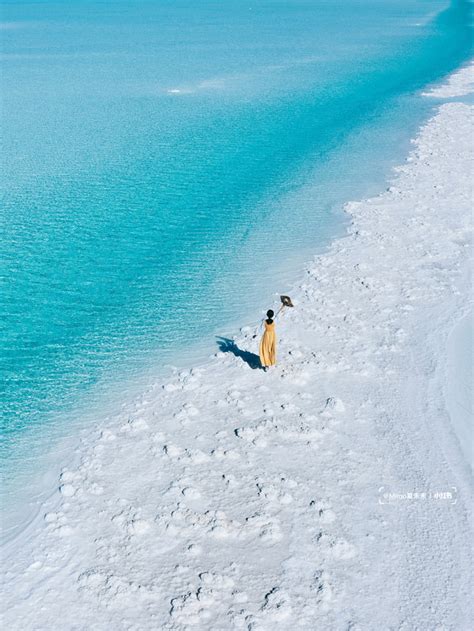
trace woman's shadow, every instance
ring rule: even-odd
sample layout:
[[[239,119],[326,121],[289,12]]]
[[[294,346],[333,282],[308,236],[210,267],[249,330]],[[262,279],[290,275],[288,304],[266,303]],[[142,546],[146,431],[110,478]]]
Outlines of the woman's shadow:
[[[224,353],[229,352],[240,358],[252,369],[257,369],[262,368],[259,356],[254,353],[240,349],[236,344],[234,340],[225,337],[217,336],[217,343],[220,351]]]

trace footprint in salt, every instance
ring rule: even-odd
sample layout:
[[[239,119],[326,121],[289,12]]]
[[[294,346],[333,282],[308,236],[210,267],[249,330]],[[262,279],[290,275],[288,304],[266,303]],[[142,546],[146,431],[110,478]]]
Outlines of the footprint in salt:
[[[278,622],[289,619],[292,613],[291,601],[287,592],[278,587],[275,587],[265,595],[265,601],[261,609],[262,614],[273,621]]]
[[[348,560],[355,557],[358,553],[357,547],[341,537],[335,539],[331,537],[326,533],[321,532],[314,538],[318,545],[327,549],[328,551],[334,558],[342,560]]]
[[[271,403],[264,403],[263,406],[263,413],[267,416],[273,416],[275,413]]]
[[[334,557],[343,560],[350,559],[356,556],[358,552],[356,546],[355,546],[344,539],[339,537],[331,546],[331,550]]]
[[[190,487],[184,487],[181,492],[184,497],[190,500],[196,500],[200,498],[201,498],[201,494],[196,488]]]
[[[193,543],[189,543],[186,549],[186,552],[189,556],[193,557],[197,557],[201,555],[203,551],[203,549],[201,545]]]
[[[240,456],[239,452],[235,449],[225,449],[220,446],[211,451],[211,455],[215,458],[219,460],[227,459],[230,460],[239,460]]]
[[[222,475],[222,480],[226,486],[226,487],[231,488],[233,488],[239,486],[239,482],[235,475],[231,473],[227,473]]]
[[[187,459],[194,464],[201,464],[209,462],[210,456],[202,451],[203,450],[196,449],[192,450],[186,450],[185,454]]]
[[[69,537],[74,534],[75,530],[71,526],[67,525],[63,525],[58,528],[55,532],[58,536],[63,537]]]
[[[321,413],[321,415],[327,417],[332,415],[336,413],[343,413],[346,409],[344,404],[340,398],[334,397],[329,397],[326,401],[324,409]]]
[[[142,417],[138,417],[138,418],[129,419],[128,424],[132,433],[138,433],[147,429],[149,426],[146,420]]]
[[[75,495],[76,493],[76,488],[71,484],[64,484],[59,487],[59,489],[60,493],[65,497],[71,497]]]
[[[270,545],[280,541],[283,537],[279,521],[265,514],[256,513],[246,519],[244,531],[244,535],[256,535],[262,543]]]
[[[202,572],[199,574],[200,584],[196,591],[190,591],[171,599],[170,617],[179,624],[186,626],[203,625],[210,628],[209,622],[215,614],[218,607],[219,603],[227,601],[231,596],[234,585],[234,580],[227,576],[210,572]]]
[[[182,448],[172,443],[167,443],[169,444],[164,445],[163,450],[165,454],[173,460],[180,460],[183,456],[185,452]]]
[[[44,515],[44,519],[47,524],[50,524],[56,522],[62,513],[49,512]]]
[[[295,349],[290,350],[288,354],[293,358],[298,359],[304,358],[302,357],[304,356],[303,353],[297,348],[293,348]]]
[[[47,525],[47,528],[49,532],[62,537],[66,537],[70,536],[75,532],[73,527],[68,524],[68,520],[66,516],[63,512],[49,512],[44,515],[44,519]]]
[[[310,503],[310,507],[314,508],[317,512],[318,518],[320,522],[326,524],[332,523],[337,519],[336,513],[332,510],[330,506],[324,502],[317,502],[313,500]]]
[[[284,378],[291,383],[298,386],[302,386],[307,385],[310,379],[310,374],[306,371],[302,371],[299,373],[293,373],[287,372],[281,374],[282,378]]]
[[[286,414],[296,413],[300,410],[299,409],[294,403],[289,402],[285,402],[280,405],[281,410]]]
[[[251,443],[255,446],[259,448],[265,448],[267,444],[265,424],[260,424],[254,427],[241,428],[237,428],[233,431],[237,437]]]
[[[285,506],[291,504],[293,501],[293,496],[287,491],[284,488],[286,482],[285,478],[281,478],[274,483],[275,484],[260,481],[256,484],[259,496],[270,503],[274,503]],[[291,485],[293,489],[295,487]]]
[[[168,383],[162,386],[162,388],[167,392],[174,392],[181,389],[182,388],[178,385],[173,383]]]
[[[315,594],[316,602],[320,605],[321,609],[325,610],[329,609],[331,601],[334,599],[334,587],[330,577],[326,571],[322,570],[317,570],[314,575],[314,578],[310,588]]]
[[[129,535],[142,535],[149,531],[151,527],[151,523],[144,519],[132,519],[127,525],[127,531]]]
[[[104,441],[112,441],[116,440],[116,435],[111,431],[107,429],[104,429],[101,434],[100,439]]]
[[[189,403],[186,403],[183,407],[183,408],[187,414],[191,417],[198,416],[199,414],[199,409],[193,405]]]
[[[86,489],[87,492],[93,495],[94,495],[98,496],[103,494],[104,492],[104,488],[100,485],[94,482],[93,481]]]
[[[191,418],[199,416],[200,412],[198,408],[192,404],[187,403],[182,406],[180,411],[174,414],[174,418],[182,424],[180,425],[189,425]]]

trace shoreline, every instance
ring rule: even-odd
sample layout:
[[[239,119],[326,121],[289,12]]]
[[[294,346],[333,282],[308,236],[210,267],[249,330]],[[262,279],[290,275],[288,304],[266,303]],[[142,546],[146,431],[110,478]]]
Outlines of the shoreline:
[[[124,410],[121,426],[115,420],[99,430],[80,448],[80,464],[61,473],[59,503],[40,524],[35,522],[22,554],[13,560],[10,579],[24,572],[54,619],[60,609],[78,599],[67,615],[83,615],[110,627],[133,622],[124,608],[139,599],[143,606],[142,629],[165,620],[169,629],[191,624],[263,629],[277,621],[282,629],[319,618],[324,629],[347,623],[381,625],[448,624],[462,625],[461,597],[467,593],[468,564],[460,558],[471,492],[469,481],[456,464],[459,451],[440,404],[440,371],[449,333],[464,303],[459,265],[469,246],[469,217],[462,216],[469,204],[468,175],[456,171],[459,146],[469,155],[467,127],[472,108],[457,101],[440,106],[437,114],[423,126],[406,164],[396,169],[390,188],[379,196],[345,206],[352,219],[347,235],[336,240],[308,266],[306,279],[294,293],[296,307],[277,324],[281,338],[280,365],[268,375],[250,368],[230,351],[201,366],[182,371],[165,384],[156,384]],[[394,493],[419,489],[446,490],[454,481],[459,493],[457,508],[416,503],[386,507],[378,494],[382,487]],[[15,603],[15,588],[22,589],[12,581],[6,622],[32,623],[34,612],[27,602]],[[235,344],[246,352],[257,352],[252,327],[244,327]],[[62,580],[66,580],[67,600],[52,601]],[[413,559],[396,546],[403,532]],[[376,615],[371,611],[380,598],[381,585],[386,601]],[[459,576],[455,585],[449,573],[455,557]],[[443,587],[443,599],[430,582],[434,575]],[[426,441],[434,427],[438,451]],[[433,547],[419,551],[421,533]],[[399,583],[382,586],[398,569]],[[431,329],[426,337],[424,318],[428,312]],[[48,565],[61,568],[48,576]],[[240,547],[244,546],[250,558],[242,558]],[[356,581],[360,569],[370,573]],[[362,594],[366,603],[354,606]]]

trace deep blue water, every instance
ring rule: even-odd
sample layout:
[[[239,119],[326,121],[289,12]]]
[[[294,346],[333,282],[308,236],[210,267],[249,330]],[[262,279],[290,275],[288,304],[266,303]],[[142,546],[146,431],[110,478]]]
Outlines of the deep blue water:
[[[48,443],[49,432],[68,422],[79,404],[90,407],[113,385],[164,365],[197,343],[213,352],[213,335],[256,309],[265,308],[279,286],[278,274],[342,231],[340,207],[345,200],[365,194],[385,177],[391,163],[405,153],[408,142],[430,107],[416,92],[423,86],[442,77],[469,57],[471,37],[468,3],[433,0],[327,0],[125,1],[105,2],[70,0],[63,2],[4,2],[2,20],[2,187],[1,318],[2,326],[3,438],[1,452],[8,483],[22,468],[35,428],[37,448]]]

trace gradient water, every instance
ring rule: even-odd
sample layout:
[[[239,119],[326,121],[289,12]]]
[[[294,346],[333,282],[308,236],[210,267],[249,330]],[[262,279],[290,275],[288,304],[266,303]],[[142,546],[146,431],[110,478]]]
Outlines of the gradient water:
[[[2,310],[3,440],[1,450],[7,492],[57,433],[72,431],[73,420],[123,383],[153,372],[194,347],[214,351],[212,336],[268,303],[282,284],[277,279],[342,230],[340,203],[374,191],[391,163],[400,158],[428,107],[415,91],[460,65],[470,55],[469,3],[407,0],[299,0],[242,2],[120,1],[111,3],[73,0],[66,2],[4,2],[2,33]]]

